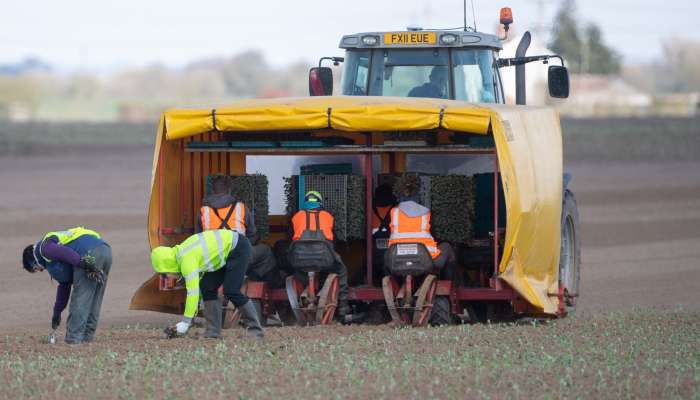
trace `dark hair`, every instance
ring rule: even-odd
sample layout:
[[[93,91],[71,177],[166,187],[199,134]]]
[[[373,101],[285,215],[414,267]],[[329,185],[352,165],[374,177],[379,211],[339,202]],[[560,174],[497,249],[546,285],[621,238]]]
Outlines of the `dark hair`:
[[[375,188],[374,195],[374,202],[375,206],[379,207],[383,207],[392,206],[396,204],[397,200],[393,193],[392,185],[384,183],[380,185]]]
[[[28,245],[23,252],[22,258],[23,268],[29,272],[34,272],[34,266],[36,262],[34,255],[34,245]]]
[[[212,193],[217,194],[221,194],[223,193],[230,194],[232,187],[232,183],[230,177],[220,174],[218,174],[212,177]]]
[[[416,175],[404,175],[397,183],[396,192],[400,198],[409,197],[413,196],[419,193],[421,185],[420,177]]]

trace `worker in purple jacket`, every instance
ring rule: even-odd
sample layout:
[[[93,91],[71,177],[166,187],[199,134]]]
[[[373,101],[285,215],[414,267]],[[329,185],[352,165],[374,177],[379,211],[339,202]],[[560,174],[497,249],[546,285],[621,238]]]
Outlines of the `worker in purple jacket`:
[[[71,344],[76,344],[93,341],[97,326],[101,305],[112,261],[110,246],[102,240],[97,232],[81,227],[60,231],[48,232],[38,243],[25,247],[22,260],[24,269],[31,273],[46,270],[58,284],[51,324],[54,331],[60,326],[62,312],[66,307],[70,297],[71,301],[66,328],[65,342]]]

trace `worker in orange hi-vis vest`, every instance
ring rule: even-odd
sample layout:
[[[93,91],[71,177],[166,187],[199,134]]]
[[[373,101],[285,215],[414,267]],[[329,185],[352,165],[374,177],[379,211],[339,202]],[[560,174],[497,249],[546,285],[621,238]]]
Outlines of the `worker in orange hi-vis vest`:
[[[317,239],[326,240],[332,244],[334,240],[334,218],[332,214],[323,208],[323,199],[321,194],[316,191],[310,191],[304,196],[305,204],[304,208],[296,212],[292,218],[291,222],[292,234],[292,241],[296,241],[302,239]],[[347,278],[347,269],[338,253],[333,251],[335,260],[333,271],[338,275],[339,281],[338,306],[337,312],[340,322],[347,324],[361,321],[366,317],[366,313],[353,313],[349,303],[349,292]],[[299,278],[303,280],[306,276],[298,275]]]
[[[253,281],[266,282],[271,288],[279,288],[284,286],[285,277],[277,267],[276,259],[270,247],[260,242],[252,213],[244,203],[231,196],[232,186],[231,178],[224,175],[215,175],[212,180],[212,193],[204,198],[203,205],[200,210],[200,217],[197,224],[197,232],[220,229],[227,229],[236,231],[246,236],[252,245],[251,261],[246,272],[247,277]]]
[[[424,245],[432,257],[434,266],[440,273],[442,279],[453,280],[456,264],[456,257],[452,246],[446,242],[437,244],[430,230],[430,224],[431,210],[419,204],[420,180],[419,176],[407,176],[398,187],[399,205],[391,210],[389,246],[401,243],[420,243]]]

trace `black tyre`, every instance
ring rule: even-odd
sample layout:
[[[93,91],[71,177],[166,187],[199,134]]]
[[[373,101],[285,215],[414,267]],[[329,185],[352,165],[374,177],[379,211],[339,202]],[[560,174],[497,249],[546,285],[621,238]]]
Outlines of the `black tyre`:
[[[432,307],[429,323],[434,326],[446,325],[450,325],[452,322],[452,317],[450,307],[450,302],[448,297],[444,296],[436,296],[433,301],[433,309]]]
[[[564,194],[562,209],[561,226],[561,244],[559,268],[559,279],[564,288],[564,294],[567,310],[572,311],[575,309],[579,293],[580,283],[581,249],[580,227],[579,216],[576,201],[572,192],[567,189]]]

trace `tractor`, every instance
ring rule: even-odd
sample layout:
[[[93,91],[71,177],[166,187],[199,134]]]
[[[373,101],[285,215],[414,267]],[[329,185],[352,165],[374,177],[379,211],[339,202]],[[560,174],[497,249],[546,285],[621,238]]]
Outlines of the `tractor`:
[[[247,201],[255,202],[256,224],[266,227],[264,241],[272,246],[288,237],[290,214],[302,206],[297,197],[310,187],[336,199],[334,211],[347,220],[347,232],[335,246],[349,269],[351,302],[358,308],[379,309],[396,324],[418,326],[521,316],[564,316],[575,308],[580,288],[580,229],[576,200],[567,186],[572,176],[563,173],[562,137],[558,114],[551,108],[526,106],[525,63],[560,61],[548,67],[548,94],[555,99],[569,96],[569,77],[562,58],[555,54],[526,56],[531,34],[524,34],[514,58],[498,58],[504,38],[470,29],[434,30],[410,27],[405,30],[343,35],[339,48],[346,50],[343,57],[322,57],[309,73],[309,97],[243,100],[226,107],[189,110],[169,110],[162,115],[156,138],[148,220],[149,246],[174,245],[192,233],[210,174],[225,174],[237,177],[266,176],[268,186]],[[376,238],[372,224],[373,190],[380,182],[392,182],[407,174],[418,174],[425,183],[421,190],[424,201],[432,204],[434,236],[455,246],[460,275],[454,279],[441,279],[432,270],[421,244],[404,244],[387,249],[386,238]],[[300,324],[331,323],[337,300],[337,277],[332,273],[324,285],[318,280],[321,265],[301,270],[309,276],[307,284],[289,276],[286,288],[272,288],[264,282],[246,282],[246,294],[259,303],[263,316],[287,306]],[[130,308],[175,313],[181,312],[185,294],[176,284],[156,274],[135,293]],[[500,75],[503,68],[516,68],[516,104],[507,106]],[[328,159],[341,161],[327,171],[289,170],[289,165]],[[342,64],[339,95],[334,95],[333,70],[325,63]],[[286,198],[286,207],[280,211],[261,206],[263,199]],[[510,9],[503,8],[499,19],[506,35],[513,20]],[[289,172],[284,196],[281,181],[272,179],[283,171]],[[377,257],[378,250],[389,256]]]

